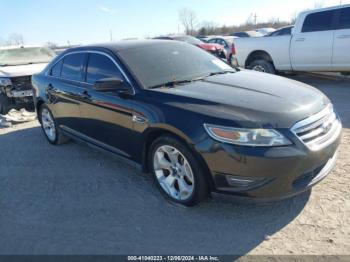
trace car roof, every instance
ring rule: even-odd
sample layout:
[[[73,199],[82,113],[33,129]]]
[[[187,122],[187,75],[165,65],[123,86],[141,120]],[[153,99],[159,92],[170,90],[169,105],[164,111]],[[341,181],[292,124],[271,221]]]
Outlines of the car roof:
[[[162,40],[153,39],[149,40],[126,40],[108,43],[95,44],[82,46],[74,48],[68,49],[66,50],[70,52],[73,51],[82,51],[92,49],[98,49],[102,48],[111,50],[113,52],[118,52],[122,50],[132,49],[139,48],[143,48],[148,46],[152,46],[168,44],[178,44],[178,42],[177,41],[167,40]]]

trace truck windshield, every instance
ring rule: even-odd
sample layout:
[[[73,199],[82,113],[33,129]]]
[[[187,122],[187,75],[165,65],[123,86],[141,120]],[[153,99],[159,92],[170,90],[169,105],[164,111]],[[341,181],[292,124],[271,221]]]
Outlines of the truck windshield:
[[[55,55],[55,54],[51,49],[43,47],[31,47],[29,48],[4,49],[0,49],[0,66],[8,66],[21,65],[41,63],[46,63],[50,62]]]
[[[188,81],[193,81],[199,78],[205,77],[209,75],[231,72],[235,72],[237,71],[221,60],[205,51],[195,46],[185,43],[174,41],[168,41],[165,43],[157,43],[143,47],[125,49],[119,50],[118,54],[131,71],[146,89],[153,88],[170,82],[177,83]]]

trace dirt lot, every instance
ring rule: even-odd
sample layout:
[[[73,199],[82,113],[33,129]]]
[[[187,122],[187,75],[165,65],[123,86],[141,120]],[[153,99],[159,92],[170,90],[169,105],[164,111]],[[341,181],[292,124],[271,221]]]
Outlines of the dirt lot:
[[[312,192],[279,203],[260,205],[234,203],[232,198],[225,196],[215,197],[194,208],[186,208],[172,205],[164,200],[153,184],[150,177],[141,173],[125,163],[83,145],[72,143],[59,147],[50,146],[45,140],[37,123],[32,122],[0,130],[0,254],[205,254],[350,254],[350,85],[350,81],[298,76],[296,79],[315,85],[332,99],[343,120],[344,130],[337,167],[322,183],[316,186]]]

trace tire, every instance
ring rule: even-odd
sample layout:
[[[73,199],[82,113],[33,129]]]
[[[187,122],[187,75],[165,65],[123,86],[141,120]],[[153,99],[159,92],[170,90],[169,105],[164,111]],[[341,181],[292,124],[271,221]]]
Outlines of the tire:
[[[69,138],[63,134],[62,133],[60,129],[59,129],[56,121],[50,109],[44,104],[40,107],[39,111],[40,125],[41,123],[42,130],[48,142],[54,145],[60,145],[68,142]],[[50,132],[52,132],[52,135],[50,135]]]
[[[0,114],[4,115],[7,114],[10,109],[11,105],[12,104],[10,99],[5,95],[4,94],[0,94]]]
[[[188,146],[175,137],[166,135],[158,138],[151,145],[148,156],[148,163],[156,184],[159,189],[169,201],[187,206],[193,206],[197,204],[207,197],[209,193],[209,188],[203,169]],[[171,161],[177,158],[177,161]]]
[[[276,71],[273,64],[270,62],[266,60],[255,60],[249,64],[249,69],[256,71],[263,72],[271,74],[276,74]]]

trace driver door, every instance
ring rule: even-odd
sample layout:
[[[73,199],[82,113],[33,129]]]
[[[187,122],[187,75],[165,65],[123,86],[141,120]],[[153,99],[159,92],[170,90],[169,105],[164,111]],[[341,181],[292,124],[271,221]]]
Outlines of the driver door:
[[[86,94],[80,105],[83,135],[91,142],[108,150],[128,158],[130,158],[130,144],[132,141],[132,130],[133,126],[132,122],[133,102],[132,98],[123,98],[116,92],[111,91],[107,92],[103,92],[94,90],[93,86],[96,81],[101,79],[117,77],[123,80],[124,84],[128,86],[128,83],[115,63],[110,57],[101,53],[89,53],[86,68]]]

